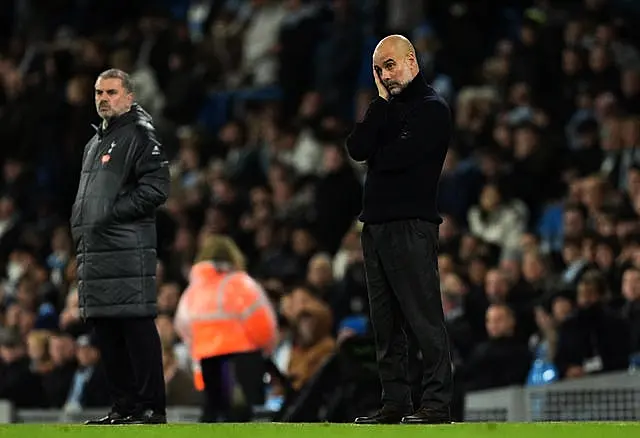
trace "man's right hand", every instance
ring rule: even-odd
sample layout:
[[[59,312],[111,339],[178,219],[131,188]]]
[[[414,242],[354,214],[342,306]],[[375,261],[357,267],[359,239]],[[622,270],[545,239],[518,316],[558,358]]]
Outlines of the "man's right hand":
[[[375,66],[373,66],[373,74],[379,96],[384,99],[388,101],[390,96],[388,91],[382,82],[377,71],[376,70]]]

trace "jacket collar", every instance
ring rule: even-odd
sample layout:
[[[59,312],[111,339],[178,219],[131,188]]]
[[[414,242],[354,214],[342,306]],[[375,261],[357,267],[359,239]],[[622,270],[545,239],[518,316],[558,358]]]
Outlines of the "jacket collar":
[[[134,123],[143,115],[148,115],[137,103],[133,103],[130,110],[115,118],[110,121],[106,128],[103,127],[103,123],[96,125],[92,124],[92,125],[99,137],[103,137],[107,134],[113,131],[119,127]]]
[[[412,99],[416,97],[423,96],[426,94],[431,94],[434,92],[431,88],[427,83],[421,71],[419,71],[412,81],[409,82],[409,83],[399,94],[392,96],[391,101],[405,102]]]

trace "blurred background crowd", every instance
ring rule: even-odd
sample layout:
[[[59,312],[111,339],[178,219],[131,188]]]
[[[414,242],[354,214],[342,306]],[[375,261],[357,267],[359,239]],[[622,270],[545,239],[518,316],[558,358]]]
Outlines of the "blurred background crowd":
[[[441,178],[439,204],[443,218],[439,262],[444,310],[453,347],[457,386],[465,391],[512,385],[540,384],[635,366],[640,363],[640,130],[640,26],[640,3],[628,0],[5,0],[0,15],[0,395],[21,407],[56,407],[70,410],[109,405],[97,349],[78,313],[74,251],[67,222],[77,187],[83,148],[98,120],[92,99],[95,76],[111,66],[132,74],[139,103],[152,114],[171,163],[171,197],[158,213],[158,327],[163,343],[169,405],[199,405],[199,395],[193,387],[188,352],[173,328],[173,317],[192,264],[208,235],[229,235],[244,254],[248,272],[262,283],[279,313],[281,341],[272,361],[299,391],[349,337],[371,337],[358,220],[364,168],[345,157],[344,139],[374,96],[370,54],[381,36],[403,33],[414,43],[424,76],[451,103],[456,131]]]

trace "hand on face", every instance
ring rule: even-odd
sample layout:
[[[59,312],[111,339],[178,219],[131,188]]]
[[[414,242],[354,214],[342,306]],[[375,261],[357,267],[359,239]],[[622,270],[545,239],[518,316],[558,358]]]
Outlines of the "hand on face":
[[[380,78],[375,66],[373,68],[373,74],[375,81],[376,86],[380,97],[386,100],[389,100],[389,92],[385,86],[383,84]]]
[[[409,40],[399,35],[392,35],[381,40],[374,51],[373,58],[373,74],[379,96],[388,101],[391,94],[396,95],[400,93],[418,73],[419,69],[416,58],[415,50]]]

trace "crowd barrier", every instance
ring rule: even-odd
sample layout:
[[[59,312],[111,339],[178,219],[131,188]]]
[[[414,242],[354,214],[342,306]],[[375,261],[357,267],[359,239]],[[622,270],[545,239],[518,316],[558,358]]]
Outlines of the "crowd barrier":
[[[467,393],[465,403],[465,422],[526,422],[549,421],[640,421],[640,372],[619,372],[554,383],[548,385],[532,387],[511,387]],[[24,409],[14,410],[10,403],[0,400],[0,423],[81,423],[88,419],[103,415],[108,409],[94,409],[71,413],[58,410]],[[173,407],[168,409],[168,421],[172,423],[197,423],[201,412],[199,407]],[[270,421],[273,413],[259,408],[256,412],[256,421]]]
[[[467,393],[465,404],[465,422],[525,422],[550,421],[640,421],[640,372],[618,372],[553,383],[548,385],[531,387],[512,387]]]

